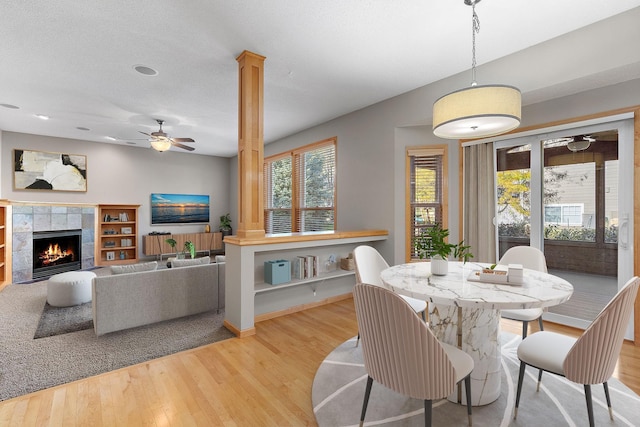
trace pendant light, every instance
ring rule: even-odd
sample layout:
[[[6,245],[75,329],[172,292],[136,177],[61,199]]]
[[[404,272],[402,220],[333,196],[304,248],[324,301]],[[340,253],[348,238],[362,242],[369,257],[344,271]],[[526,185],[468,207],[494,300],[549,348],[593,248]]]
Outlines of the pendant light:
[[[433,131],[436,136],[449,139],[464,139],[488,137],[498,135],[519,127],[521,116],[521,93],[516,87],[505,85],[476,85],[476,60],[475,37],[479,30],[479,19],[475,11],[475,5],[481,0],[464,0],[464,4],[472,6],[472,82],[470,87],[450,93],[436,100],[433,107]]]

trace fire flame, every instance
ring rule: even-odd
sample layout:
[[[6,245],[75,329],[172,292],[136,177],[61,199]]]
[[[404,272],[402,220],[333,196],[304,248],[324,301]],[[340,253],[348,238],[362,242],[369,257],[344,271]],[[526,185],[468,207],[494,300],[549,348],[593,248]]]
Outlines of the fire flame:
[[[41,255],[40,258],[44,266],[55,262],[62,258],[69,256],[73,257],[73,253],[66,250],[61,249],[58,243],[53,243],[49,245],[48,249],[44,250]]]

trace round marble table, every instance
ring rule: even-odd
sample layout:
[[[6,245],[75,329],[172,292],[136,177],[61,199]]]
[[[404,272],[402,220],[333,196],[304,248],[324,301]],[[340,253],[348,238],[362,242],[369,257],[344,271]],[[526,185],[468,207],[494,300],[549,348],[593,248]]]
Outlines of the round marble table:
[[[476,272],[489,264],[468,262],[464,263],[451,261],[447,275],[441,276],[431,275],[429,261],[396,265],[384,270],[381,274],[382,281],[397,293],[425,300],[430,303],[430,326],[440,340],[457,346],[472,356],[475,364],[472,374],[472,404],[476,406],[488,404],[496,400],[500,394],[501,351],[499,341],[500,309],[509,309],[545,307],[556,305],[567,301],[573,293],[573,286],[565,280],[553,275],[532,270],[524,269],[522,284],[499,284],[482,282],[477,279]],[[466,404],[464,393],[458,392],[448,398]]]

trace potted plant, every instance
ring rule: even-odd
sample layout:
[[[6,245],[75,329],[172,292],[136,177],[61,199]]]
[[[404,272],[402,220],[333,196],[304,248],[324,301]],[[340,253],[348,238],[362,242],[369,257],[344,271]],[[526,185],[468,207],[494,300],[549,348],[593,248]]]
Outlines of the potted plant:
[[[195,258],[196,253],[195,249],[195,245],[189,240],[185,241],[183,251],[177,251],[176,248],[177,244],[176,240],[172,238],[169,238],[164,241],[171,246],[173,251],[176,252],[176,256],[179,260],[185,258],[185,253],[189,253],[192,259]]]
[[[220,220],[219,231],[222,233],[223,237],[232,234],[231,220],[230,215],[229,213],[220,216]]]
[[[423,229],[420,235],[415,238],[415,246],[419,259],[431,258],[431,270],[434,275],[445,275],[448,271],[448,258],[452,253],[454,258],[466,262],[474,255],[469,251],[471,246],[465,245],[462,240],[457,244],[448,243],[446,239],[449,235],[449,230],[441,228],[440,224],[436,223],[435,225],[425,230]]]

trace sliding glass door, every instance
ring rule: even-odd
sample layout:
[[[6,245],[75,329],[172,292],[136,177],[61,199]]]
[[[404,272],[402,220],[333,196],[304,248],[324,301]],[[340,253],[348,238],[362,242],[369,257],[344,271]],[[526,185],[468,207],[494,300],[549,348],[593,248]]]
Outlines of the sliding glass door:
[[[501,256],[510,246],[529,245],[542,249],[545,254],[549,271],[568,280],[574,285],[575,291],[570,301],[562,305],[549,308],[546,319],[578,327],[586,327],[617,291],[633,274],[633,248],[630,244],[633,191],[633,128],[631,120],[596,124],[495,142],[496,166],[497,257]]]

